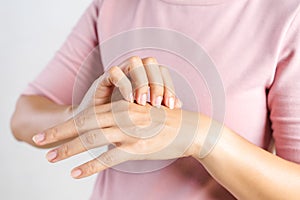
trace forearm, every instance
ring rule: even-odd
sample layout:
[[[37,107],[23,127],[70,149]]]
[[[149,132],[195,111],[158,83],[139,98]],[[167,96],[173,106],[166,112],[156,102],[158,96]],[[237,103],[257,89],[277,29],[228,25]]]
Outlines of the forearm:
[[[197,155],[192,156],[195,158],[204,165],[204,166],[215,179],[239,199],[297,199],[300,195],[300,166],[294,163],[282,159],[252,144],[227,128],[224,128],[218,142],[210,154],[206,157],[202,159]]]
[[[31,138],[36,134],[61,122],[65,121],[71,117],[72,113],[72,107],[70,106],[59,105],[44,97],[40,96],[21,96],[18,100],[15,111],[12,117],[11,122],[11,128],[14,135],[17,140],[23,141],[35,146]],[[58,144],[54,144],[53,147]]]

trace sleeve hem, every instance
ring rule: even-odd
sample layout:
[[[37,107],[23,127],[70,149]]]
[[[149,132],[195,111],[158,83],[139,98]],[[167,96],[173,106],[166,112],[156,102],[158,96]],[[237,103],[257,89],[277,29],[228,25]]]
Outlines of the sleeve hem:
[[[22,95],[37,95],[45,97],[49,99],[58,104],[63,105],[67,105],[65,104],[67,103],[62,100],[58,98],[50,92],[38,86],[31,83],[21,94]]]

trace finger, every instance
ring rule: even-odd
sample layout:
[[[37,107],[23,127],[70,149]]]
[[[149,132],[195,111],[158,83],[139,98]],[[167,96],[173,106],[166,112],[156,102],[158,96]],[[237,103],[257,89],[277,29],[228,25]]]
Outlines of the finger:
[[[56,162],[70,157],[94,148],[101,147],[106,145],[115,143],[123,141],[122,140],[122,136],[119,132],[117,128],[107,128],[105,129],[101,129],[90,131],[78,137],[77,137],[71,141],[64,144],[57,148],[52,150],[47,153],[46,157],[49,162]]]
[[[148,80],[145,69],[144,68],[142,60],[137,56],[133,56],[127,60],[122,64],[121,63],[121,67],[124,71],[126,75],[127,73],[130,77],[133,89],[135,94],[134,97],[138,104],[142,105],[146,105],[147,99],[147,95],[149,87],[148,86]]]
[[[45,145],[56,142],[62,140],[75,137],[77,134],[76,126],[74,124],[73,118],[63,123],[48,129],[43,132],[33,136],[32,140],[33,140],[35,144],[40,145],[40,146]]]
[[[180,99],[176,97],[175,104],[175,108],[182,108],[183,104]]]
[[[175,106],[175,91],[172,79],[168,69],[166,67],[162,66],[160,66],[160,69],[164,85],[164,96],[163,101],[165,105],[171,109],[173,109]]]
[[[132,86],[130,81],[128,78],[120,68],[116,66],[113,66],[105,73],[103,77],[100,81],[98,89],[98,93],[99,94],[95,93],[100,97],[106,96],[105,92],[107,92],[107,87],[111,87],[114,86],[118,88],[119,88],[120,92],[125,100],[130,101],[128,102],[133,102]]]
[[[113,117],[113,113],[109,112],[97,114],[95,112],[93,109],[86,109],[73,118],[65,122],[53,127],[48,129],[43,132],[38,134],[33,137],[33,141],[38,145],[44,145],[75,137],[88,131],[96,129],[109,127],[115,124]]]
[[[74,178],[83,178],[99,172],[116,165],[129,160],[133,157],[132,155],[126,152],[121,150],[121,149],[116,147],[102,154],[97,158],[90,161],[72,170],[71,175]]]
[[[160,70],[160,68],[155,58],[149,57],[147,58],[142,59],[142,61],[144,65],[148,80],[150,88],[150,100],[152,105],[158,107],[160,107],[162,102],[164,92],[164,88],[163,81]]]

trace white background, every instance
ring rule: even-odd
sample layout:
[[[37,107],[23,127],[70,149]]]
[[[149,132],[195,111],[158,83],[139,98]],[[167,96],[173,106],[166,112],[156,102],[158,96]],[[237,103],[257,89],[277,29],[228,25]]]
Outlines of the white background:
[[[13,137],[10,131],[9,124],[10,118],[17,98],[28,82],[34,78],[48,62],[66,38],[78,19],[92,0],[18,0],[14,1],[8,0],[0,0],[0,90],[1,94],[0,101],[0,200],[62,200],[66,199],[77,200],[81,200],[88,199],[92,191],[95,178],[95,176],[82,180],[75,180],[70,177],[70,170],[77,165],[87,160],[88,155],[83,155],[55,164],[48,163],[44,157],[46,151],[34,148],[24,143],[17,142]]]

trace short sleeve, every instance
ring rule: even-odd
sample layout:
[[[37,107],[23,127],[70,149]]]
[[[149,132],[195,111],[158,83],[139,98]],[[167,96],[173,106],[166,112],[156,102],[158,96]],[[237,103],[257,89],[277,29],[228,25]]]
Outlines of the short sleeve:
[[[47,65],[37,77],[35,80],[30,83],[23,93],[23,95],[40,95],[48,98],[59,104],[70,105],[72,102],[73,91],[75,82],[78,76],[78,72],[87,58],[96,47],[99,44],[97,32],[97,22],[100,4],[99,0],[94,0],[81,17],[64,43]],[[100,74],[101,69],[99,69]]]
[[[280,56],[280,62],[278,63],[273,83],[269,91],[268,98],[268,104],[270,111],[270,117],[272,124],[273,137],[275,141],[276,153],[279,156],[285,159],[293,162],[300,163],[300,17],[298,13],[293,19],[284,39]]]

